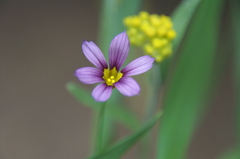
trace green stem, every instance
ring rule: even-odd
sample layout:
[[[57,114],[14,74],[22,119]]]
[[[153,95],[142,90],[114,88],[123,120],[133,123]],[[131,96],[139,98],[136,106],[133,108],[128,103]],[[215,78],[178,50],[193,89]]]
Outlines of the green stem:
[[[150,92],[148,98],[148,102],[146,108],[146,118],[148,119],[155,113],[157,109],[160,96],[160,92],[162,81],[161,82],[160,65],[158,63],[154,63],[154,64],[150,72],[150,76],[149,81]]]
[[[100,107],[99,116],[97,131],[96,138],[97,142],[96,140],[96,152],[98,152],[98,153],[102,151],[103,147],[102,145],[103,143],[102,139],[103,141],[103,134],[104,118],[105,110],[106,102],[105,102],[101,104],[103,105]]]
[[[162,81],[161,82],[160,66],[158,63],[154,63],[154,64],[150,72],[148,80],[148,84],[149,92],[147,100],[146,111],[145,121],[146,121],[152,117],[155,113],[157,110],[159,100],[160,96],[160,92]],[[140,145],[140,152],[138,158],[140,159],[144,159],[149,158],[151,157],[150,153],[151,155],[151,143],[152,135],[151,133],[144,137]]]

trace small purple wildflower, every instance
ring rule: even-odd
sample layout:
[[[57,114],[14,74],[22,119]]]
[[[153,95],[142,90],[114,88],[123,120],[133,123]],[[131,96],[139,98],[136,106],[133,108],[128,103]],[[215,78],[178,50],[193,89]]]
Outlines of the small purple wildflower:
[[[80,68],[76,70],[75,74],[82,83],[88,84],[92,84],[100,82],[104,82],[96,86],[92,92],[92,95],[95,100],[100,102],[104,102],[110,98],[112,91],[112,89],[116,87],[123,95],[127,96],[131,96],[138,95],[140,91],[140,87],[136,81],[132,78],[128,76],[132,76],[141,74],[147,71],[151,68],[153,63],[155,59],[147,55],[138,58],[133,61],[126,66],[121,70],[121,68],[127,57],[129,51],[129,47],[130,43],[126,33],[122,32],[115,37],[112,41],[110,45],[109,54],[109,67],[104,56],[99,48],[92,41],[88,42],[83,40],[82,48],[83,52],[86,57],[91,63],[98,68],[92,67],[86,67]]]

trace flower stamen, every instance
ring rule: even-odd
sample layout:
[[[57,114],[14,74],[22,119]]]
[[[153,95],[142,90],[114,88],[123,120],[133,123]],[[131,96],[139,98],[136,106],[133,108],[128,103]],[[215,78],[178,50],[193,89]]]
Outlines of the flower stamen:
[[[118,82],[122,77],[123,75],[122,73],[117,71],[115,66],[114,68],[110,70],[108,69],[104,69],[103,75],[104,74],[103,78],[105,82],[108,86],[114,86],[114,83]]]

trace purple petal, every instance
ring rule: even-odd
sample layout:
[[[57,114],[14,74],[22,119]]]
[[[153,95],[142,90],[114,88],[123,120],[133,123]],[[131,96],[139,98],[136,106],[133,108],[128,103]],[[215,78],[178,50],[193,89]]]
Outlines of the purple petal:
[[[114,84],[117,89],[124,95],[127,96],[131,96],[138,95],[140,91],[140,86],[138,84],[133,78],[129,77],[124,77],[122,78],[117,82]]]
[[[86,84],[92,84],[97,83],[103,81],[103,77],[102,79],[103,74],[102,71],[98,70],[97,68],[91,67],[82,67],[84,68],[80,68],[76,70],[75,75],[76,76],[77,76],[80,81]]]
[[[123,33],[118,34],[112,41],[110,45],[109,55],[109,59],[110,67],[111,69],[115,67],[116,67],[117,70],[119,70],[125,61],[129,51],[129,47],[130,43],[127,34],[125,32],[121,32]]]
[[[104,102],[108,100],[111,95],[112,91],[112,86],[108,86],[104,83],[100,83],[102,84],[97,85],[92,92],[92,95],[95,100],[100,102]]]
[[[121,72],[125,75],[123,76],[130,76],[137,75],[143,73],[147,71],[151,68],[153,63],[155,59],[151,57],[148,55],[144,56],[138,58],[131,62],[126,66],[123,68]]]
[[[82,49],[84,54],[89,61],[94,65],[100,69],[103,70],[103,69],[108,67],[104,56],[101,51],[98,47],[98,46],[93,43],[92,41],[88,42],[87,41],[83,41],[82,45]]]

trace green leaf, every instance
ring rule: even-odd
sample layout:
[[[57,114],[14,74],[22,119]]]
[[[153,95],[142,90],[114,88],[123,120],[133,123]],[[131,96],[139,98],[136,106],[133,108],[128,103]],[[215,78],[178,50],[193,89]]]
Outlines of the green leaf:
[[[220,159],[239,159],[240,157],[240,153],[239,148],[235,148],[229,151],[219,158]]]
[[[86,106],[94,108],[94,107],[98,107],[100,104],[94,101],[93,97],[91,95],[90,91],[72,82],[70,82],[66,84],[66,89],[76,98],[78,102],[84,104]]]
[[[107,101],[106,111],[108,111],[106,113],[117,121],[128,127],[131,130],[136,130],[139,126],[139,122],[137,119],[136,115],[131,112],[131,111],[127,109],[123,106],[113,100],[108,100],[110,101]],[[76,84],[71,82],[68,82],[66,86],[67,89],[78,101],[86,106],[90,107],[94,109],[98,109],[99,108],[101,103],[99,102],[95,102],[92,96],[91,97],[91,92]]]
[[[158,113],[157,115],[152,118],[137,131],[131,135],[130,135],[127,137],[126,137],[114,145],[110,148],[99,154],[96,154],[88,158],[89,159],[117,159],[121,157],[127,151],[138,141],[148,132],[149,132],[160,117],[161,115],[161,113]]]
[[[126,16],[133,15],[138,13],[142,2],[142,0],[102,0],[102,9],[100,21],[100,37],[99,42],[101,50],[102,50],[106,58],[108,51],[110,42],[116,35],[124,31],[125,29],[124,25],[123,24],[123,20]]]
[[[240,146],[240,45],[239,47],[240,41],[240,32],[239,28],[240,24],[240,1],[238,0],[232,0],[230,1],[231,6],[230,11],[231,9],[231,13],[232,31],[234,36],[233,39],[235,40],[234,43],[234,51],[235,49],[234,56],[234,73],[235,77],[234,81],[235,85],[235,89],[236,97],[235,95],[236,103],[236,115],[237,123],[236,121],[237,126],[238,140],[239,148]]]
[[[212,91],[211,83],[212,77],[214,57],[215,55],[218,36],[220,14],[222,7],[222,0],[203,0],[200,4],[194,16],[181,48],[178,60],[175,64],[171,78],[169,79],[163,101],[163,115],[159,133],[157,153],[157,159],[181,159],[185,158],[185,155],[196,125],[197,125],[202,114],[206,107],[206,104],[208,97]]]
[[[202,0],[184,0],[175,10],[172,15],[172,19],[174,26],[173,26],[176,32],[177,32],[177,36],[173,43],[174,50],[178,49],[179,45],[183,38],[187,29],[188,25],[190,22],[194,13],[195,13],[196,9],[201,1]]]
[[[114,101],[110,101],[106,104],[108,105],[107,110],[111,115],[113,117],[119,122],[126,126],[131,130],[137,130],[135,129],[139,128],[140,124],[138,118],[131,110],[127,109],[118,103]]]
[[[139,10],[142,0],[102,0],[101,6],[100,21],[100,32],[98,42],[99,40],[99,46],[106,58],[108,53],[108,52],[111,40],[118,34],[124,31],[125,30],[122,21],[124,17],[129,15],[136,14]],[[120,110],[116,117],[115,115],[116,113],[112,115],[114,118],[119,117],[119,121],[124,122],[124,125],[128,125],[127,126],[132,129],[135,129],[140,124],[135,124],[133,123],[137,123],[137,118],[135,118],[135,115],[126,115],[126,118],[124,119],[125,115]],[[113,123],[112,118],[108,116],[107,115],[104,125],[105,125],[104,132],[105,137],[104,137],[106,145],[108,145],[108,141],[111,141],[110,137],[113,136],[114,132],[113,128],[114,128],[115,123]],[[121,103],[120,96],[114,92],[113,91],[111,98],[107,101],[112,103],[110,107]],[[128,123],[124,121],[129,120]],[[117,109],[114,110],[117,111]],[[118,116],[121,115],[121,117]],[[118,107],[120,106],[115,106]]]
[[[162,80],[164,81],[166,76],[168,72],[169,66],[172,61],[177,50],[184,36],[188,26],[196,9],[201,1],[202,0],[183,0],[177,8],[176,8],[171,17],[173,22],[173,26],[177,34],[176,39],[174,39],[173,44],[173,55],[169,58],[163,61],[163,62],[161,65]]]

